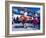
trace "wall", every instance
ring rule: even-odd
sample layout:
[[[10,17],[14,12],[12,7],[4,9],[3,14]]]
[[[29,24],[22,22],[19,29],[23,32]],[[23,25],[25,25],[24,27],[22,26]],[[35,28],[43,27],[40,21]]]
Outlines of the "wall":
[[[5,36],[5,0],[0,0],[0,38],[5,38],[4,36]],[[46,30],[45,30],[45,35],[40,35],[40,36],[27,36],[27,37],[16,37],[16,38],[46,38]],[[19,1],[26,1],[26,2],[43,2],[46,3],[46,0],[19,0]],[[45,9],[46,9],[46,4],[45,4]],[[45,29],[46,29],[46,24],[45,24]],[[14,0],[15,1],[15,0]],[[17,1],[18,1],[18,0]],[[46,11],[45,12],[46,12]],[[45,14],[46,14],[46,13]],[[46,15],[45,15],[46,16]],[[46,19],[46,18],[45,19]],[[45,20],[46,21],[46,20]]]

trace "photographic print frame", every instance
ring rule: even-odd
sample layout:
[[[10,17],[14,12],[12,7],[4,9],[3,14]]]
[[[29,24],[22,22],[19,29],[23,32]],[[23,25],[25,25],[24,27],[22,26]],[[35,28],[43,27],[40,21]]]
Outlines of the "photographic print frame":
[[[44,35],[45,34],[45,6],[44,3],[35,3],[35,2],[17,2],[17,1],[6,1],[5,5],[6,4],[5,10],[6,12],[5,12],[5,31],[7,31],[5,32],[6,34],[5,35],[6,37],[9,37],[9,36],[12,37],[12,36],[15,36],[16,37],[16,36],[34,36],[34,35]],[[34,5],[35,6],[36,5],[37,8],[37,4],[39,6],[41,5],[43,7],[43,11],[42,12],[43,14],[40,15],[43,15],[43,17],[42,17],[43,19],[42,19],[42,22],[43,22],[43,28],[42,28],[42,33],[39,32],[39,33],[37,33],[36,32],[34,33],[34,30],[33,33],[31,32],[31,33],[29,33],[30,31],[28,31],[28,33],[24,33],[21,31],[20,32],[15,32],[18,33],[18,34],[13,33],[11,34],[9,33],[11,31],[9,29],[10,28],[10,23],[9,20],[10,20],[9,17],[10,17],[10,12],[11,12],[9,8],[11,3],[11,8],[12,6],[16,6],[17,9],[17,4],[19,4],[18,6],[21,6],[20,9],[21,7],[26,7],[27,4],[27,7],[30,7],[31,5]],[[22,6],[22,5],[24,5]],[[15,5],[16,4],[16,5]],[[21,4],[22,4],[22,5]],[[9,11],[10,11],[10,12]],[[26,32],[26,31],[25,32]],[[21,32],[22,32],[22,33]]]

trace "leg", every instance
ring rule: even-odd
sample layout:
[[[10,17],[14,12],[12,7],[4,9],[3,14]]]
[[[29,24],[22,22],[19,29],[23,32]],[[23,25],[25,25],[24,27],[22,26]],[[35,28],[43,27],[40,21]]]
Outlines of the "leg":
[[[26,22],[24,25],[24,28],[28,28],[26,26]]]

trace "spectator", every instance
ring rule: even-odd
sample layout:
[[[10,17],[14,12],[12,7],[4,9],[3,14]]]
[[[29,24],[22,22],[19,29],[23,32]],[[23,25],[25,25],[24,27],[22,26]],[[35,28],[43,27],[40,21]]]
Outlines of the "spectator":
[[[34,18],[32,21],[32,22],[34,26],[35,29],[36,27],[37,26],[39,22],[38,18]]]

